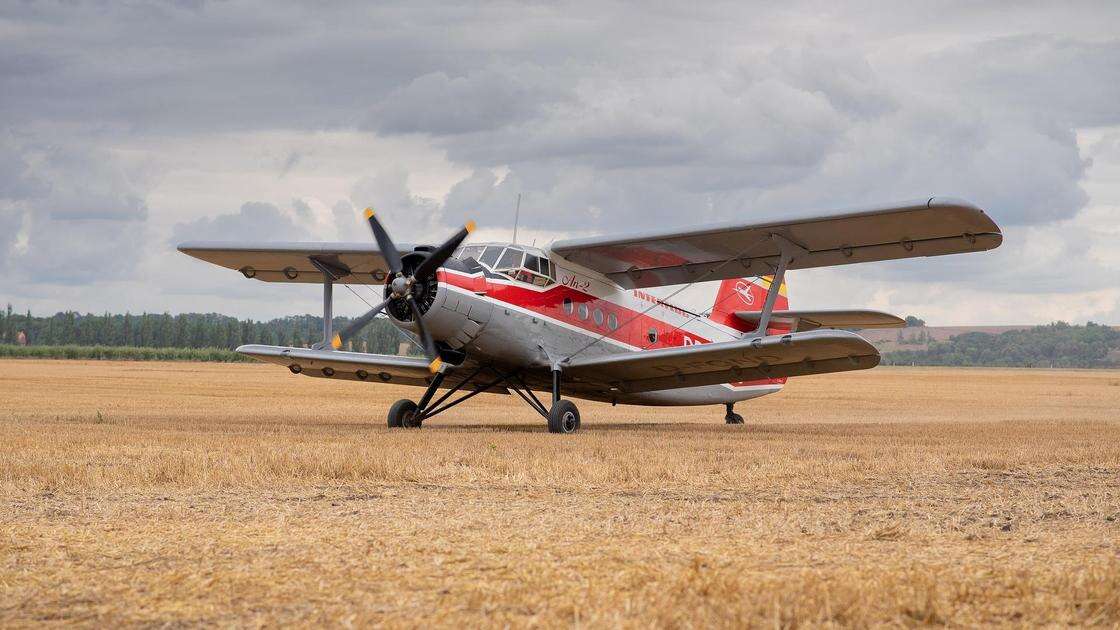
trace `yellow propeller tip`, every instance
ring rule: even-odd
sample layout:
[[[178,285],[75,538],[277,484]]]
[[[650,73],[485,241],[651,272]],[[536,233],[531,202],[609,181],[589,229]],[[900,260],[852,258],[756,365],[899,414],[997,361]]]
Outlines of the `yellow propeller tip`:
[[[364,215],[367,220],[373,217],[375,213],[373,209],[371,208],[366,208],[364,212]]]
[[[438,372],[442,364],[442,360],[438,357],[431,362],[429,366],[430,372],[434,374],[434,373]]]
[[[341,348],[343,343],[339,334],[336,334],[333,338],[331,344],[333,348],[337,350]]]
[[[465,228],[468,233],[468,234],[473,232],[476,228],[476,224],[475,221],[471,220],[466,223]]]

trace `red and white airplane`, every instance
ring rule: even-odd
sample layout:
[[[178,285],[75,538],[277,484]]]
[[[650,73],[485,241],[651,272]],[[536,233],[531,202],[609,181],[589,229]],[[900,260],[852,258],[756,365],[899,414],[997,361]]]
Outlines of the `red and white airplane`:
[[[571,433],[580,428],[580,414],[570,397],[637,405],[726,405],[726,423],[742,424],[733,404],[780,390],[788,377],[871,368],[880,362],[876,348],[850,329],[903,326],[903,320],[890,314],[863,310],[790,310],[784,280],[788,270],[990,250],[1002,244],[1000,228],[979,208],[962,200],[935,198],[878,207],[749,223],[737,222],[685,230],[561,240],[544,249],[509,243],[462,244],[473,228],[471,222],[441,246],[396,246],[371,209],[365,213],[378,245],[349,243],[183,243],[179,251],[265,282],[323,283],[324,290],[324,340],[309,349],[258,345],[240,346],[239,352],[307,376],[426,387],[418,401],[400,400],[388,412],[389,427],[420,427],[422,422],[484,391],[517,395],[547,419],[550,432]],[[400,328],[416,336],[428,359],[345,351],[341,349],[382,311]],[[384,301],[336,334],[331,327],[334,284],[384,285]],[[722,280],[710,313],[695,313],[653,296],[642,289]],[[535,392],[550,393],[548,405]]]

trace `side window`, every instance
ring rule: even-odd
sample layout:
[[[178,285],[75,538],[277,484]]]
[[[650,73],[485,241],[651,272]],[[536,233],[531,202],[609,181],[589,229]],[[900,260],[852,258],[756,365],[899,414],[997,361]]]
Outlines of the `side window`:
[[[618,318],[614,312],[609,312],[607,318],[607,323],[610,330],[613,331],[617,330],[619,326]]]
[[[589,316],[589,309],[587,303],[581,303],[579,306],[579,317],[583,320],[587,320]]]
[[[574,305],[573,300],[569,297],[563,297],[563,309],[565,313],[569,315],[573,314],[574,310]]]
[[[531,254],[526,254],[525,258],[524,267],[530,271],[537,272],[541,272],[540,266],[541,260],[538,256]]]
[[[604,314],[602,310],[596,308],[593,313],[594,321],[597,326],[602,327],[604,323]]]
[[[656,343],[658,338],[658,333],[656,328],[650,327],[647,333],[647,338],[650,344]]]

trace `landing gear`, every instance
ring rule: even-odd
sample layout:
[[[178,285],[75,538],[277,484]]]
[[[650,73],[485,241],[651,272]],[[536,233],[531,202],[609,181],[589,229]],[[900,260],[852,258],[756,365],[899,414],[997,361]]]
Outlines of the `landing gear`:
[[[742,416],[733,411],[733,403],[727,403],[726,406],[727,411],[725,417],[726,424],[733,425],[739,425],[744,424],[744,420]]]
[[[548,429],[550,433],[570,434],[578,430],[580,426],[580,416],[576,406],[571,400],[560,400],[553,403],[548,415]]]
[[[548,423],[548,429],[550,433],[570,434],[576,432],[580,426],[580,417],[577,407],[572,401],[561,399],[561,373],[559,369],[552,369],[552,405],[546,416]]]
[[[580,415],[576,406],[571,400],[562,400],[560,396],[561,376],[559,369],[552,372],[552,407],[546,407],[518,373],[504,373],[492,367],[480,366],[460,380],[445,393],[434,400],[436,391],[444,382],[449,366],[445,363],[443,368],[433,376],[423,396],[415,403],[406,399],[397,401],[390,409],[388,415],[388,428],[419,428],[425,420],[477,395],[499,387],[522,398],[525,402],[547,420],[549,432],[567,434],[576,432],[580,427]],[[476,383],[475,378],[485,371],[492,372],[497,377],[484,383]],[[469,390],[457,398],[448,402],[450,398],[465,387]]]
[[[422,419],[418,413],[419,409],[416,403],[410,400],[402,399],[393,404],[388,413],[388,428],[419,428],[422,423]]]

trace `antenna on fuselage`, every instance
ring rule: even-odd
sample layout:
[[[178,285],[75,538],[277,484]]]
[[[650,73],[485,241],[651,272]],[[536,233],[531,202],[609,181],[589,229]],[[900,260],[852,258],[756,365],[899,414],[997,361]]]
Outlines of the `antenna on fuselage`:
[[[519,214],[521,199],[521,192],[518,195],[515,212],[515,220],[514,224],[513,233],[512,243],[516,245],[517,238],[517,234],[519,219]]]

